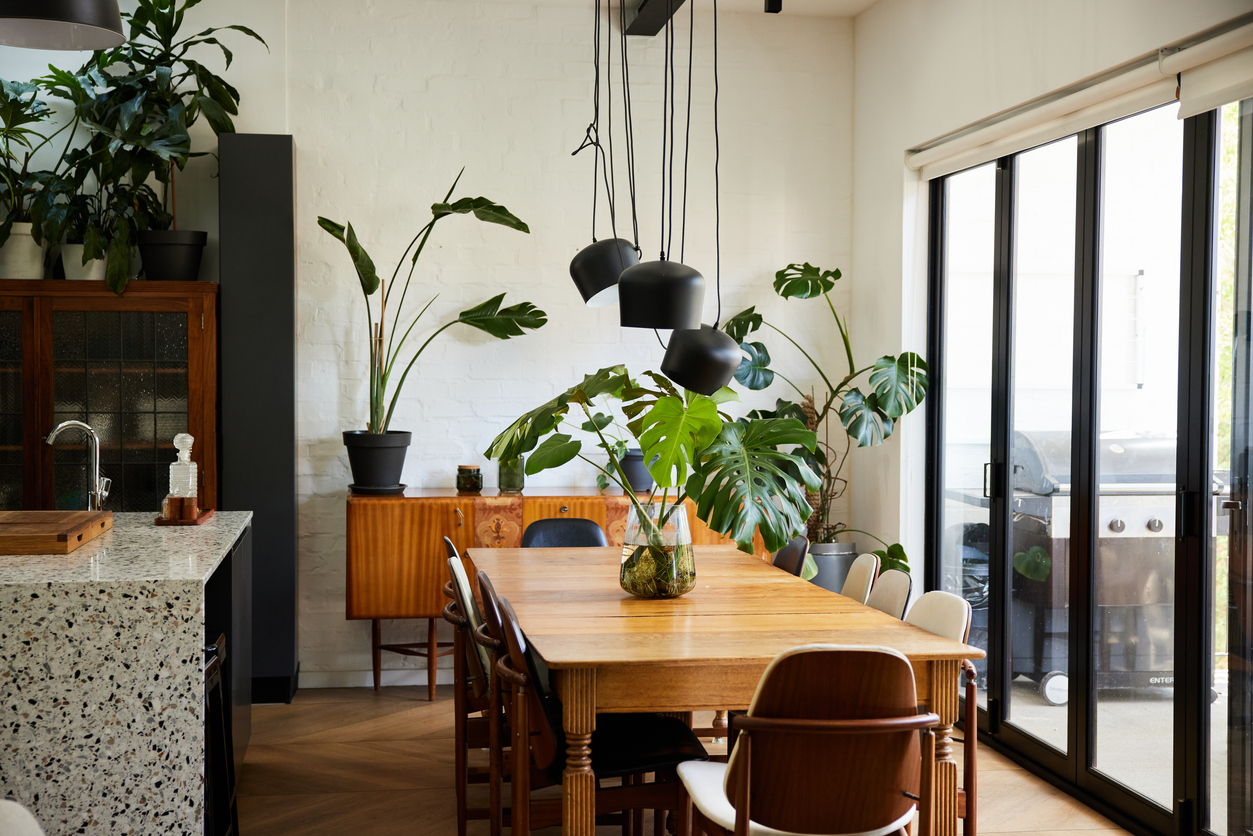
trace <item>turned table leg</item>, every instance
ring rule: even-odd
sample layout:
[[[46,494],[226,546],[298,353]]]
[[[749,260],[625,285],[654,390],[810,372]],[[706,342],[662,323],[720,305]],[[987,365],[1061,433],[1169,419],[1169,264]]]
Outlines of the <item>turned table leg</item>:
[[[594,669],[560,670],[559,689],[563,707],[563,724],[567,741],[567,763],[562,782],[563,836],[595,836],[595,798],[596,784],[591,765],[591,737],[595,727],[596,682]]]
[[[960,661],[931,661],[931,678],[930,710],[940,716],[940,724],[935,731],[935,770],[934,774],[935,800],[935,836],[956,836],[958,817],[958,766],[953,756],[953,727],[958,718]]]
[[[373,679],[373,687],[376,692],[380,689],[381,665],[381,622],[377,619],[372,619],[372,657]]]
[[[428,619],[427,665],[428,669],[428,700],[434,703],[436,695],[436,679],[438,651],[436,619]]]

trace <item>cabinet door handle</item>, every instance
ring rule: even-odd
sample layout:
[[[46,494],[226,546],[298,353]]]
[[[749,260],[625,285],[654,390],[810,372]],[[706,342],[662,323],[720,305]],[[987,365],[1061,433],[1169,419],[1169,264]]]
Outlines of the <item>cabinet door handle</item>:
[[[455,507],[455,512],[458,518],[458,527],[464,526],[464,515],[462,511],[459,507]]]
[[[560,513],[564,514],[569,512],[569,508],[567,505],[562,505],[560,508]]]

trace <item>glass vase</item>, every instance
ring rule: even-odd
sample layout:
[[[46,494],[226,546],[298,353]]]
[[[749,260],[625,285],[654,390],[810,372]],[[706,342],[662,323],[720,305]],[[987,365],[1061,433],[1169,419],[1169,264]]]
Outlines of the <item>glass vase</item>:
[[[510,461],[499,459],[498,484],[500,493],[517,494],[522,493],[525,483],[524,456]]]
[[[633,596],[648,599],[679,597],[694,588],[696,578],[694,554],[685,505],[667,505],[665,509],[668,517],[662,521],[660,502],[642,505],[646,519],[641,519],[639,510],[632,506],[628,514],[620,572],[620,586]]]

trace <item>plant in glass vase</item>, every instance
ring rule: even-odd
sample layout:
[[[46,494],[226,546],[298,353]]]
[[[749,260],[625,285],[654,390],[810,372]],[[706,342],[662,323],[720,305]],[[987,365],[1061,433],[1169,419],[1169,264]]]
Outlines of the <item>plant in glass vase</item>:
[[[830,375],[788,332],[765,320],[753,305],[725,322],[724,331],[740,344],[744,356],[734,378],[749,390],[764,390],[780,378],[799,395],[799,401],[778,398],[774,410],[753,410],[749,418],[788,417],[801,421],[821,437],[814,450],[799,449],[792,451],[820,475],[820,486],[809,494],[811,509],[807,532],[812,543],[832,543],[843,532],[867,534],[885,547],[877,551],[885,567],[908,571],[907,556],[899,543],[889,544],[873,535],[831,520],[831,504],[842,495],[847,483],[842,474],[853,440],[861,447],[881,445],[893,432],[897,422],[924,400],[928,385],[928,366],[915,352],[884,356],[863,367],[856,363],[851,345],[847,317],[839,316],[829,294],[841,276],[840,270],[824,270],[807,263],[789,265],[775,274],[773,289],[783,299],[824,299],[841,337],[848,368],[845,376]],[[747,339],[764,326],[793,345],[812,366],[827,389],[820,396],[806,392],[772,366],[771,354],[764,343]],[[839,416],[844,436],[843,450],[831,441],[830,418]]]
[[[416,326],[440,294],[435,294],[407,324],[402,318],[407,295],[417,264],[436,224],[445,217],[469,214],[481,221],[529,233],[528,226],[503,206],[483,197],[463,198],[448,202],[461,177],[460,173],[442,201],[431,205],[432,218],[418,231],[403,252],[386,284],[378,275],[373,260],[361,244],[351,223],[341,224],[324,217],[317,218],[322,229],[346,246],[365,299],[369,339],[369,410],[366,429],[343,432],[344,443],[348,449],[355,489],[392,493],[404,487],[398,484],[411,432],[390,430],[402,387],[423,352],[437,336],[458,323],[506,340],[544,326],[548,315],[528,301],[501,308],[504,292],[466,310],[439,326],[406,361],[402,353]],[[408,258],[408,271],[394,305],[391,298],[398,286],[396,279]],[[379,299],[377,320],[370,300],[377,292]],[[390,327],[385,316],[392,311]]]
[[[679,390],[664,376],[651,371],[643,373],[654,388],[636,382],[623,365],[601,369],[555,398],[520,417],[494,439],[485,456],[509,460],[528,453],[526,473],[535,474],[579,458],[597,470],[600,484],[618,484],[631,504],[619,581],[631,595],[647,598],[673,598],[690,591],[695,582],[694,557],[687,525],[685,499],[694,500],[697,516],[715,531],[733,538],[740,549],[751,554],[758,531],[767,549],[775,551],[802,529],[809,510],[804,490],[816,488],[820,481],[801,456],[778,450],[781,445],[797,445],[812,453],[817,436],[792,418],[759,418],[744,422],[733,421],[719,412],[719,405],[737,397],[726,387],[710,396]],[[615,401],[626,418],[625,433],[639,445],[656,485],[643,502],[632,489],[621,460],[626,441],[610,431]],[[584,453],[584,440],[573,436],[575,431],[587,434],[605,455],[604,464]]]

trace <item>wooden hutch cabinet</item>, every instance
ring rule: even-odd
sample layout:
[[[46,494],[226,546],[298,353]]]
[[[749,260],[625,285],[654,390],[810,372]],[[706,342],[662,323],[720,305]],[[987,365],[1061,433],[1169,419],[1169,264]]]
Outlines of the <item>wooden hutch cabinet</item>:
[[[217,283],[132,281],[118,297],[101,282],[0,280],[0,510],[81,509],[87,506],[87,444],[81,434],[66,434],[51,448],[42,440],[57,423],[74,418],[90,424],[100,437],[100,470],[113,484],[104,508],[117,511],[158,511],[168,488],[168,464],[176,458],[172,437],[186,431],[195,437],[193,460],[199,464],[201,507],[217,508],[216,343]]]

